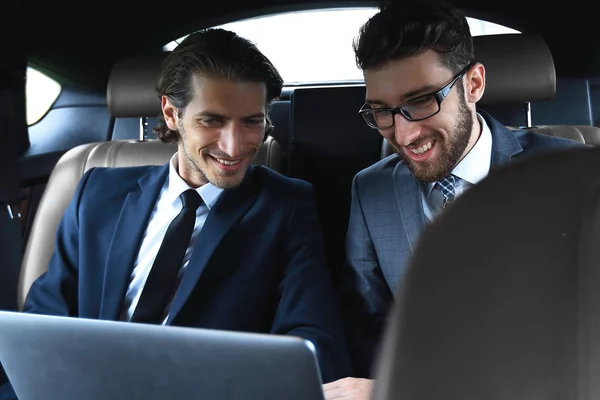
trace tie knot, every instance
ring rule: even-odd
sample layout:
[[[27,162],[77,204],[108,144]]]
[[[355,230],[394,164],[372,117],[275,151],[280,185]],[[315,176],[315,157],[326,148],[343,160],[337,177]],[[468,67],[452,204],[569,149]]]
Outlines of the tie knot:
[[[451,174],[441,179],[437,183],[438,187],[443,196],[443,206],[445,207],[447,203],[449,203],[453,201],[455,197],[455,185],[457,180],[455,176]]]
[[[438,183],[441,186],[447,186],[451,185],[453,186],[456,182],[456,177],[453,175],[451,174],[439,180]]]
[[[183,208],[187,208],[196,211],[199,206],[204,202],[201,197],[196,190],[192,189],[188,189],[179,196],[182,202]]]

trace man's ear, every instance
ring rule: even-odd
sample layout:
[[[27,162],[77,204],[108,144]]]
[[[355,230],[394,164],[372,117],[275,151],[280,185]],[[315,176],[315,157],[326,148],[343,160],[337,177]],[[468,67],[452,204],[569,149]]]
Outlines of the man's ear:
[[[178,110],[171,102],[168,97],[163,95],[161,98],[161,107],[164,118],[168,128],[171,130],[176,131],[178,130],[177,121],[177,114]]]
[[[470,103],[475,103],[479,101],[482,97],[484,93],[485,89],[485,67],[480,63],[475,63],[475,65],[470,69],[466,75],[465,90],[466,100]]]
[[[273,126],[271,120],[268,115],[265,117],[266,121],[265,133],[263,139],[263,143],[264,143],[274,130],[274,124]]]

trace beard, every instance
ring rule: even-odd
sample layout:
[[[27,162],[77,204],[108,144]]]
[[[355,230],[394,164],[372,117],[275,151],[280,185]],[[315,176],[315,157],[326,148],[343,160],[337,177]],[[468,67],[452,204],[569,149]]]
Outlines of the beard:
[[[422,142],[425,143],[432,140],[436,140],[436,144],[441,154],[434,160],[429,160],[421,162],[414,162],[406,153],[408,150],[400,146],[395,142],[391,143],[394,148],[407,167],[416,178],[425,182],[435,182],[448,175],[458,163],[462,156],[468,144],[473,127],[473,118],[464,98],[460,95],[458,115],[452,129],[446,138],[440,133],[436,131],[430,132]]]

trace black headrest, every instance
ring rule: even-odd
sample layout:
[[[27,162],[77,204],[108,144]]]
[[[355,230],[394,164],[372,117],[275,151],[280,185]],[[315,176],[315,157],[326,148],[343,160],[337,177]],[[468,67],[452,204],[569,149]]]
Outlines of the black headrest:
[[[486,69],[486,86],[484,95],[478,104],[483,106],[548,100],[554,97],[556,89],[556,76],[553,58],[547,45],[541,36],[530,34],[499,34],[499,35],[474,36],[475,59],[483,64]]]
[[[161,63],[168,53],[164,54],[125,58],[116,62],[112,69],[108,84],[107,95],[108,110],[113,117],[117,118],[138,117],[156,117],[161,113],[160,100],[156,91],[156,81],[161,67]]]
[[[600,398],[600,385],[596,379],[600,362],[600,247],[598,243],[600,236],[600,149],[583,148],[515,162],[495,171],[460,197],[423,231],[405,277],[396,296],[396,303],[381,352],[375,399],[442,399],[451,400],[476,399],[499,400],[564,399],[588,400]]]

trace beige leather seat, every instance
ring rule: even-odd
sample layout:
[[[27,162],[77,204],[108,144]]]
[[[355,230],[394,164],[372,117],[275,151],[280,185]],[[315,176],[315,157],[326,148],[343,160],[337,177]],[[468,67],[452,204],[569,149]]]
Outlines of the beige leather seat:
[[[155,139],[153,140],[121,140],[86,144],[73,148],[62,156],[53,170],[38,208],[22,261],[18,292],[18,305],[21,310],[32,283],[45,272],[54,250],[56,232],[63,214],[75,191],[78,182],[86,171],[95,167],[124,167],[146,165],[164,165],[178,149],[175,144],[165,144]],[[155,85],[154,80],[160,64],[160,57],[129,59],[115,64],[109,81],[108,94],[108,107],[113,117],[156,117],[160,111],[160,105],[154,90]],[[281,172],[282,159],[279,145],[272,137],[268,137],[260,148],[253,162]]]
[[[540,133],[552,136],[572,139],[592,146],[596,146],[600,145],[600,128],[595,126],[583,125],[539,125],[530,128],[526,128]]]
[[[541,36],[530,34],[500,34],[474,37],[475,58],[486,67],[486,87],[484,95],[478,103],[482,108],[522,103],[549,100],[555,96],[556,84],[556,77],[554,63],[549,48]],[[540,125],[526,129],[548,135],[566,138],[593,145],[600,145],[600,128],[592,126],[571,125]],[[381,157],[385,158],[394,152],[384,138],[382,145]],[[519,129],[514,126],[509,129]]]

